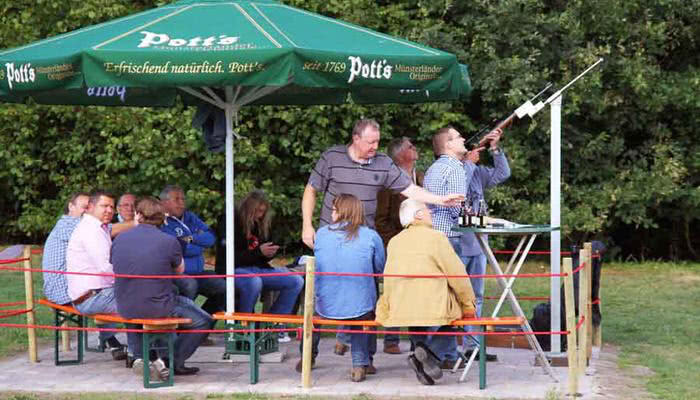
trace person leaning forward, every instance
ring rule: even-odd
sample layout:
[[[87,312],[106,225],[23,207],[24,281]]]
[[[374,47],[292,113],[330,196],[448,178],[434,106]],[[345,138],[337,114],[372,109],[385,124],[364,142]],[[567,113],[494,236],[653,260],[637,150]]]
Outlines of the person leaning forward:
[[[159,201],[152,197],[146,197],[138,202],[136,209],[136,226],[116,237],[112,246],[111,260],[116,274],[145,275],[173,275],[182,274],[185,269],[181,247],[176,238],[160,231],[158,227],[163,224],[165,217],[164,209]],[[187,297],[177,295],[171,279],[122,278],[118,277],[115,283],[115,291],[118,313],[126,318],[160,318],[171,317],[188,318],[193,321],[188,324],[181,324],[178,329],[183,330],[206,330],[214,323],[212,317]],[[185,362],[205,339],[209,333],[186,333],[179,333],[175,342],[174,368],[175,375],[195,375],[199,369],[195,367],[186,367]],[[142,333],[127,333],[129,348],[134,358],[134,372],[141,375],[148,355],[142,354]],[[162,380],[167,379],[167,366],[173,361],[164,356],[150,361],[151,374]],[[140,324],[128,328],[141,329]]]
[[[376,321],[384,327],[408,326],[410,331],[421,331],[432,332],[449,329],[447,325],[455,320],[476,315],[475,297],[469,281],[462,278],[436,278],[432,279],[400,277],[384,277],[384,292],[377,303],[376,314]],[[424,203],[412,199],[408,199],[401,203],[400,212],[401,223],[406,228],[390,240],[387,250],[387,260],[383,274],[418,275],[443,275],[452,276],[465,274],[463,264],[454,251],[446,236],[432,227],[431,213]],[[442,376],[441,368],[444,361],[435,356],[451,345],[451,336],[441,335],[413,335],[411,339],[415,347],[414,353],[409,356],[408,362],[421,383],[431,385]]]

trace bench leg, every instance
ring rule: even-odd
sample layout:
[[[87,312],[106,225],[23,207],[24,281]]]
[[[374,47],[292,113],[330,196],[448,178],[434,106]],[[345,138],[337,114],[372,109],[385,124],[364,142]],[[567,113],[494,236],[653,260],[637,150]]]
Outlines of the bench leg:
[[[481,390],[486,389],[486,345],[486,336],[482,334],[479,343],[479,386]],[[481,331],[485,332],[486,327],[481,325]]]
[[[98,335],[98,347],[89,347],[89,335],[87,329],[83,336],[83,346],[85,351],[90,352],[101,352],[99,353],[105,352],[106,344],[101,342],[99,338],[99,332]],[[82,325],[85,329],[89,326],[89,319],[81,317],[83,322],[82,321]],[[80,338],[79,341],[80,343]]]
[[[262,333],[258,335],[256,332],[248,332],[246,336],[248,340],[249,348],[249,357],[250,379],[250,384],[256,384],[259,379],[259,371],[260,355],[259,348],[257,343],[256,336],[264,336]],[[252,330],[258,329],[259,323],[254,321],[251,325]]]
[[[83,349],[82,342],[84,333],[82,330],[78,330],[77,358],[70,360],[60,360],[60,341],[61,331],[57,330],[54,331],[54,348],[55,364],[56,366],[67,365],[72,365],[82,363],[83,359]],[[85,319],[80,315],[66,313],[60,310],[54,310],[54,325],[58,328],[71,321],[76,327],[83,327]]]
[[[144,388],[156,388],[174,385],[174,366],[175,362],[174,353],[174,344],[176,336],[175,332],[165,333],[150,333],[146,330],[143,334],[142,352],[144,361],[143,374],[143,382]],[[150,350],[157,350],[161,348],[156,343],[160,338],[167,341],[168,356],[169,362],[169,375],[167,380],[162,382],[154,383],[150,382]]]

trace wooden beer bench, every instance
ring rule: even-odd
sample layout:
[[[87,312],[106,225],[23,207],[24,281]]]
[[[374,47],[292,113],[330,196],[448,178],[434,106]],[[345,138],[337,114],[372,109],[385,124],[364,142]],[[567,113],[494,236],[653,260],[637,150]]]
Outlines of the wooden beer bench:
[[[93,318],[96,324],[113,323],[134,324],[141,325],[145,331],[143,335],[143,345],[142,349],[144,357],[148,357],[150,350],[157,349],[154,342],[160,339],[166,341],[170,363],[168,380],[160,383],[151,383],[148,364],[144,364],[143,379],[144,388],[153,388],[174,385],[174,350],[175,332],[148,332],[150,331],[173,330],[181,324],[188,324],[192,322],[189,318],[126,319],[116,314],[96,314],[88,315],[82,314],[72,306],[56,304],[46,299],[40,299],[38,303],[54,309],[54,326],[58,328],[68,321],[78,327],[86,327],[87,318]],[[59,343],[59,330],[57,329],[54,336],[54,346],[55,366],[69,365],[82,363],[84,349],[87,349],[87,332],[78,329],[77,358],[70,360],[60,360]]]
[[[251,330],[266,329],[273,329],[273,324],[280,324],[304,326],[304,315],[242,313],[232,313],[218,312],[213,315],[214,320],[237,321],[243,326],[249,326]],[[490,317],[461,319],[453,321],[450,325],[454,327],[475,326],[481,327],[482,333],[490,326],[519,326],[523,325],[523,318],[513,316],[511,317]],[[250,380],[251,385],[257,383],[259,379],[260,343],[269,335],[277,335],[275,331],[259,333],[249,332],[244,335],[249,344]],[[362,326],[365,331],[377,327],[382,327],[375,320],[342,320],[328,319],[313,315],[312,322],[312,327],[324,325],[339,326]],[[486,357],[479,357],[479,369],[480,389],[484,389],[486,385]],[[486,354],[485,340],[480,340],[480,354]]]

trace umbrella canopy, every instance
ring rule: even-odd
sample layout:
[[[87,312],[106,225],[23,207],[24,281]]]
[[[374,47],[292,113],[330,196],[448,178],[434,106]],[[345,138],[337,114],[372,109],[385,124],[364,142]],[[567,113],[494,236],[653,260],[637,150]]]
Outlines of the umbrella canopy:
[[[248,104],[336,104],[351,101],[356,103],[421,102],[453,100],[468,95],[471,89],[467,68],[452,54],[269,0],[183,0],[176,3],[78,30],[18,48],[0,52],[0,102],[24,102],[28,96],[43,104],[149,105],[166,106],[174,102],[178,87],[276,87],[276,91],[249,99]]]
[[[170,106],[179,94],[186,100],[202,100],[224,110],[226,126],[226,237],[233,238],[233,121],[240,107],[247,104],[274,104],[278,105],[360,103],[413,103],[454,100],[467,96],[472,91],[467,66],[459,64],[455,56],[449,53],[269,0],[183,0],[172,4],[71,32],[14,49],[0,51],[0,102],[25,102],[29,98],[41,104],[140,106]],[[227,277],[227,311],[234,311],[233,278]],[[227,240],[227,274],[233,274],[233,240]]]

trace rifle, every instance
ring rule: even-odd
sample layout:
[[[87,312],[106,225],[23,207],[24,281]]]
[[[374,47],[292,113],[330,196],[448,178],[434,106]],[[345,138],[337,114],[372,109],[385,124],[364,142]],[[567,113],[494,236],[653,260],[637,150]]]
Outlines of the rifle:
[[[531,118],[545,106],[553,101],[578,80],[585,75],[591,70],[605,60],[601,57],[598,61],[589,67],[563,87],[551,95],[548,99],[543,102],[541,101],[535,104],[532,102],[536,99],[550,88],[552,84],[548,83],[543,90],[542,90],[532,98],[528,100],[519,107],[509,116],[490,129],[489,126],[483,128],[469,139],[468,143],[472,142],[474,138],[480,138],[476,142],[473,147],[476,148],[482,143],[478,143],[483,139],[483,136],[496,129],[504,129],[513,123],[514,119],[516,116],[520,119],[527,115]],[[483,143],[484,147],[489,143]]]
[[[497,129],[504,129],[512,124],[516,116],[520,119],[526,115],[528,110],[535,106],[531,103],[548,90],[552,86],[552,82],[548,82],[543,89],[516,109],[516,110],[507,117],[499,122],[492,128],[490,124],[483,127],[466,142],[472,144],[473,149],[478,148],[483,137],[490,132]],[[483,143],[484,147],[489,143],[487,142]],[[496,121],[495,119],[492,123]]]

